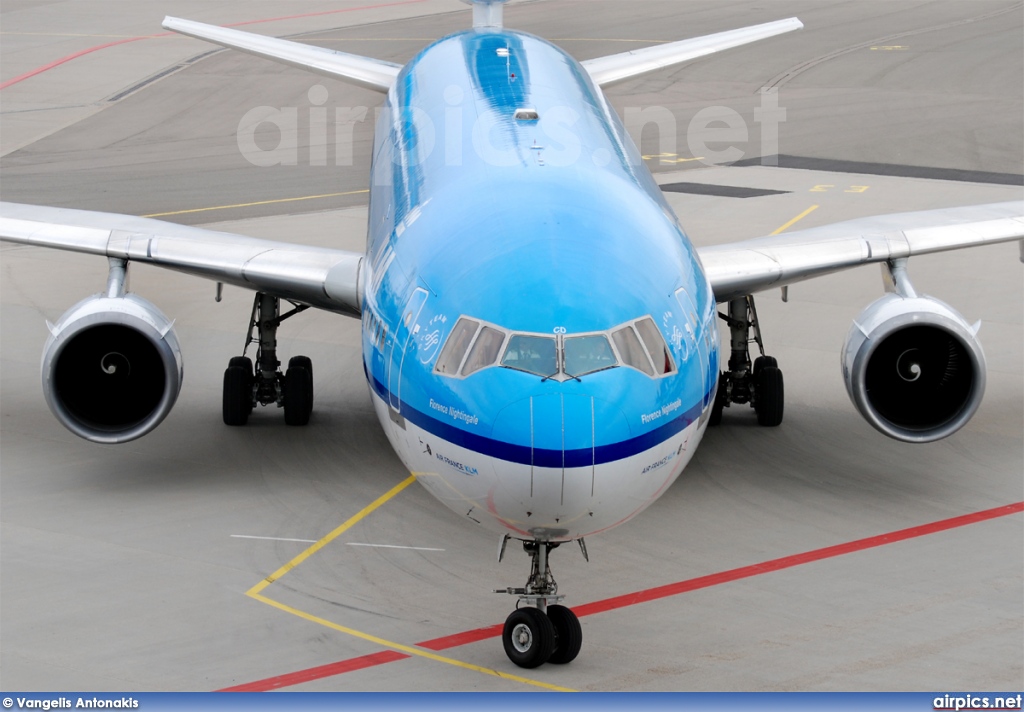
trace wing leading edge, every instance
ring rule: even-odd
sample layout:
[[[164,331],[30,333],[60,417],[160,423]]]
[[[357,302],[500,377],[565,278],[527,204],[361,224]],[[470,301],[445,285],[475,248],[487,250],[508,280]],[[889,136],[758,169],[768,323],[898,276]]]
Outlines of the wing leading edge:
[[[861,265],[962,248],[1024,239],[1024,200],[1000,203],[886,215],[853,220],[785,234],[699,248],[698,252],[718,303],[774,287],[779,287]]]
[[[326,310],[358,317],[361,310],[361,269],[363,256],[352,252],[277,242],[125,215],[0,202],[0,240],[142,262],[279,296]],[[697,249],[718,302],[867,264],[956,249],[1024,239],[1024,200],[1000,203],[870,217],[779,235]]]
[[[802,22],[796,17],[669,43],[584,61],[582,63],[595,83],[603,87],[707,55],[803,28]]]
[[[386,93],[391,87],[402,68],[399,64],[296,42],[168,16],[161,24],[165,29],[333,78],[341,79],[363,87]],[[581,62],[595,83],[603,87],[707,55],[802,28],[803,24],[796,17],[588,60]]]
[[[282,39],[167,16],[161,24],[165,29],[295,67],[385,93],[389,90],[402,67],[398,64]]]
[[[27,205],[3,202],[0,206],[0,239],[22,244],[54,248],[146,263],[270,294],[330,311],[356,316],[361,312],[360,274],[363,255],[352,252],[277,242],[125,215]]]

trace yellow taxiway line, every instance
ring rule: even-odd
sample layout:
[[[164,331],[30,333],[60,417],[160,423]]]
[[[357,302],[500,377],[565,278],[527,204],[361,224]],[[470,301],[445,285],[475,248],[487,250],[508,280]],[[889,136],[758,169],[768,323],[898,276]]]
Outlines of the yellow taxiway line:
[[[413,656],[427,659],[480,673],[553,691],[570,692],[575,690],[475,665],[437,654],[424,649],[392,641],[329,621],[267,597],[263,592],[269,585],[280,579],[348,530],[410,486],[416,479],[415,475],[411,475],[361,510],[247,591],[246,596],[303,619],[353,637]]]
[[[149,214],[140,217],[153,218],[231,209],[303,201],[369,193],[368,189],[352,191],[314,195],[251,202],[191,209]]]
[[[415,481],[415,476],[410,476],[379,497],[332,531],[310,546],[283,566],[250,589],[246,595],[255,596],[260,593],[268,586],[282,577],[350,528],[405,489]]]
[[[308,621],[318,624],[339,632],[391,649],[413,656],[424,658],[480,673],[553,691],[571,692],[575,690],[535,680],[464,662],[437,654],[414,646],[404,645],[337,624],[330,621],[307,613],[259,594],[250,592],[250,597]]]
[[[770,233],[770,235],[778,235],[801,220],[819,207],[817,204],[811,206],[801,213]]]

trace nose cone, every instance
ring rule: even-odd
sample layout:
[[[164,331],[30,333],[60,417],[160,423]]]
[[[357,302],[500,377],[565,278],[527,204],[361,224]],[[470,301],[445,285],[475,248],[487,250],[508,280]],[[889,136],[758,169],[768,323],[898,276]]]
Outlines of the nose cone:
[[[521,534],[540,539],[559,540],[575,538],[592,529],[594,512],[602,510],[602,500],[608,493],[599,460],[609,444],[629,440],[630,432],[625,416],[617,405],[592,395],[579,383],[572,381],[553,388],[551,392],[531,396],[515,402],[503,409],[495,420],[493,434],[496,439],[522,446],[521,452],[529,454],[518,462],[494,460],[495,473],[500,484],[494,503],[498,511],[521,513],[513,523]]]

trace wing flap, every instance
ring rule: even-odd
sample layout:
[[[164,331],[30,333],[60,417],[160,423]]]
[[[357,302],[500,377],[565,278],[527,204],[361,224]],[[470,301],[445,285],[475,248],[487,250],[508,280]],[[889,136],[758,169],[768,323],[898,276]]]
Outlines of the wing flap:
[[[781,235],[764,237],[729,244],[701,247],[698,251],[717,301],[721,302],[774,287],[778,287],[860,265],[974,246],[1024,239],[1024,200],[1010,202],[879,216],[843,222]]]
[[[597,85],[604,87],[667,67],[707,55],[802,28],[802,22],[796,17],[674,42],[584,61],[581,63]]]
[[[398,64],[282,39],[166,16],[162,25],[165,29],[295,67],[385,93],[389,90],[402,67]]]
[[[124,215],[6,203],[0,203],[0,239],[16,243],[67,250],[146,263],[271,294],[334,312],[358,316],[361,310],[360,275],[363,255],[352,252],[264,240],[228,233]]]

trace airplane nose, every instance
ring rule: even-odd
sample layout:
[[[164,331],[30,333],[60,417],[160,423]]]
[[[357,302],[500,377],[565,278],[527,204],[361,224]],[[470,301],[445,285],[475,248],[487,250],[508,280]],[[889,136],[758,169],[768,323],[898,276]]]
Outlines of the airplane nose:
[[[535,452],[533,464],[541,466],[562,468],[565,464],[565,453],[567,448],[578,459],[578,452],[592,449],[593,441],[591,434],[593,421],[592,405],[593,398],[558,393],[532,397],[530,401],[531,409],[531,436]]]
[[[494,434],[497,439],[519,445],[520,462],[496,461],[495,467],[501,470],[501,481],[508,483],[505,495],[514,498],[528,513],[527,531],[536,538],[560,539],[571,537],[593,510],[594,504],[602,498],[602,485],[597,465],[607,454],[601,444],[622,442],[629,438],[629,427],[624,415],[617,405],[588,394],[563,391],[532,396],[514,403],[502,410],[494,424]]]

